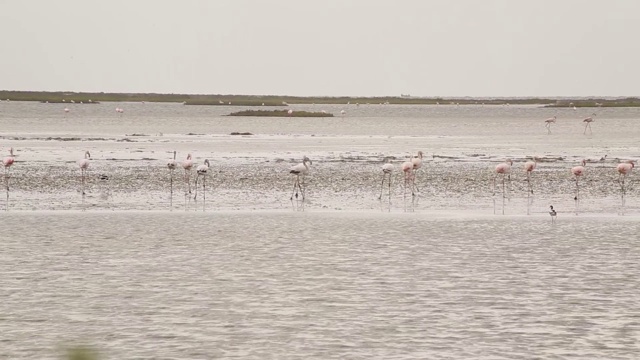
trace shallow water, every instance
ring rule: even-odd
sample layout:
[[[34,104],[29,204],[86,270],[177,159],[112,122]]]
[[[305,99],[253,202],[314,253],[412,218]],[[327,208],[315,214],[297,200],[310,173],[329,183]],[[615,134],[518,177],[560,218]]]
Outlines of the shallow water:
[[[614,166],[622,159],[640,159],[640,108],[598,108],[592,134],[584,135],[581,120],[594,109],[553,109],[530,106],[478,106],[304,105],[292,109],[348,113],[335,119],[257,118],[225,117],[237,107],[139,103],[85,105],[0,102],[0,146],[16,148],[16,162],[10,173],[9,202],[1,195],[0,247],[0,359],[55,359],[61,346],[85,342],[99,349],[107,359],[311,358],[486,359],[635,359],[640,347],[638,308],[640,191],[634,173],[628,178],[624,203]],[[417,172],[418,196],[406,194],[399,170],[392,177],[391,195],[380,196],[380,167],[385,156],[391,156],[396,166],[420,149],[425,152],[424,167]],[[166,162],[176,149],[180,160],[191,151],[197,164],[212,160],[205,189],[186,197],[182,171],[175,171],[172,198]],[[287,170],[307,154],[314,162],[305,181],[306,199],[289,201],[293,179]],[[493,167],[508,157],[516,160],[511,180],[493,187]],[[531,184],[534,193],[530,195],[521,166],[528,156],[541,156]],[[92,155],[84,196],[76,162],[87,149]],[[579,202],[569,169],[586,157],[588,171],[580,183]],[[543,120],[555,114],[559,118],[548,136]],[[550,203],[559,211],[555,226],[547,213]],[[255,136],[229,136],[232,131],[251,131]],[[123,116],[115,114],[115,106],[126,110]]]
[[[248,358],[387,359],[464,358],[483,359],[580,358],[635,359],[640,349],[640,318],[636,312],[640,270],[639,223],[625,218],[562,218],[553,226],[547,217],[460,217],[439,215],[336,212],[304,213],[243,212],[193,213],[141,212],[18,212],[6,214],[2,224],[3,250],[0,254],[0,315],[0,354],[12,359],[28,358],[51,359],[61,345],[81,342],[94,345],[108,359],[137,358]]]

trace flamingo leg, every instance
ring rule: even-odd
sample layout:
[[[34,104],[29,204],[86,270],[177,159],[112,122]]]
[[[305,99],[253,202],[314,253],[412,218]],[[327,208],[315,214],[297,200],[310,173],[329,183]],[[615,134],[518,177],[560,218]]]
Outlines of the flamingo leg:
[[[506,198],[505,191],[505,177],[503,173],[502,183],[503,187],[502,205],[502,215],[504,215],[505,209],[505,196]]]
[[[81,172],[82,192],[83,197],[85,194],[85,169],[81,169]]]
[[[380,201],[383,193],[383,188],[386,175],[387,174],[383,173],[381,185],[380,196],[379,195],[379,199]]]
[[[303,187],[305,178],[303,175],[302,180],[303,181],[298,181],[298,185],[303,201],[305,198],[305,187]]]
[[[293,189],[292,194],[290,198],[290,200],[293,200],[294,195],[294,193],[297,200],[298,196],[298,190],[297,192],[299,185],[299,175],[297,175],[295,180],[294,181]]]
[[[200,175],[198,174],[197,173],[195,181],[194,190],[195,195],[194,196],[194,200],[197,200],[198,181],[198,179]]]
[[[173,169],[170,169],[170,207],[172,208],[173,190]]]
[[[391,200],[391,174],[390,172],[388,181],[389,193],[389,203]]]
[[[5,173],[6,191],[6,206],[5,210],[8,211],[9,203],[9,184],[8,171],[8,167],[5,167]]]
[[[417,193],[420,193],[420,191],[415,182],[416,178],[416,174],[414,170],[413,179],[413,187]]]
[[[206,198],[206,175],[207,174],[203,175],[203,211],[205,210]]]

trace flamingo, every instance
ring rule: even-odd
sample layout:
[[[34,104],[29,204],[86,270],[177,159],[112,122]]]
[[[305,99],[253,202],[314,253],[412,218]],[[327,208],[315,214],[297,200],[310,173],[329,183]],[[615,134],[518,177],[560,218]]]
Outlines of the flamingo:
[[[498,175],[502,175],[503,195],[503,199],[505,195],[505,178],[506,176],[510,182],[510,177],[511,167],[513,163],[511,159],[505,159],[507,160],[503,163],[499,164],[495,167],[496,177],[494,177],[494,194],[495,192],[495,180]]]
[[[194,201],[197,197],[198,181],[198,179],[201,175],[203,178],[203,191],[204,193],[203,198],[205,198],[206,194],[206,184],[205,182],[207,173],[210,166],[209,160],[205,159],[203,165],[199,165],[196,170],[195,192],[194,199]]]
[[[578,201],[579,189],[579,178],[584,175],[585,171],[586,161],[584,158],[581,162],[581,165],[573,167],[571,170],[572,174],[575,176],[576,188],[576,194],[574,198],[575,201]]]
[[[552,205],[550,205],[550,209],[549,213],[550,215],[552,220],[552,224],[555,223],[555,218],[556,220],[557,213],[554,209]]]
[[[89,161],[91,156],[89,152],[90,151],[85,151],[84,158],[77,161],[79,167],[81,171],[82,183],[82,194],[84,197],[85,193],[85,177],[86,171],[90,165],[90,161]]]
[[[70,109],[68,108],[64,108],[65,115],[67,113],[69,113]]]
[[[3,159],[3,163],[5,170],[5,179],[7,195],[7,204],[8,204],[9,194],[9,170],[15,161],[13,152],[13,148],[9,148],[9,154],[11,154]],[[8,205],[7,206],[7,211],[8,209]]]
[[[619,174],[619,178],[618,180],[621,185],[621,188],[624,195],[625,192],[625,181],[626,177],[630,174],[635,165],[634,161],[630,160],[627,161],[619,164],[618,163],[617,168],[616,168]]]
[[[527,161],[524,166],[524,170],[526,171],[528,184],[530,193],[533,194],[533,191],[531,183],[531,177],[530,179],[531,174],[535,169],[537,165],[537,161],[536,163],[537,158],[533,156],[532,160],[534,161]]]
[[[545,120],[545,127],[547,128],[548,132],[548,134],[551,134],[551,129],[550,131],[551,125],[556,123],[556,116],[554,116]]]
[[[185,160],[181,162],[181,166],[185,171],[184,178],[185,182],[188,186],[188,194],[191,194],[190,182],[189,182],[191,170],[193,166],[193,163],[191,154],[187,154],[187,156]]]
[[[406,196],[406,189],[408,184],[412,182],[412,195],[415,196],[413,184],[413,180],[414,176],[413,170],[414,166],[413,162],[409,159],[401,164],[401,168],[404,173],[405,182],[404,191],[404,196]]]
[[[342,117],[344,117],[346,115],[346,111],[345,110],[341,110],[341,112],[340,112]]]
[[[415,184],[416,175],[416,171],[422,167],[423,152],[422,151],[418,151],[417,156],[412,158],[411,160],[413,168],[413,177],[412,179],[413,187],[415,187],[416,191],[419,192],[419,190]]]
[[[381,200],[384,183],[386,177],[388,177],[389,197],[390,200],[391,196],[391,179],[392,173],[394,169],[394,165],[390,163],[390,159],[387,157],[385,160],[386,163],[381,167],[383,174],[382,176],[381,191],[379,198],[379,200]]]
[[[596,113],[593,113],[591,117],[586,117],[588,118],[583,119],[583,121],[585,124],[585,129],[583,133],[583,134],[587,134],[586,133],[587,128],[589,128],[591,134],[592,133],[591,124],[591,123],[595,121],[593,117],[597,116],[596,115]]]
[[[291,167],[289,172],[296,175],[296,178],[290,200],[293,200],[294,192],[297,200],[298,197],[298,188],[302,196],[303,201],[305,197],[304,191],[302,188],[300,182],[300,176],[307,176],[309,169],[307,162],[312,166],[312,161],[306,156],[303,157],[303,162],[292,167]]]
[[[169,169],[170,173],[170,191],[171,199],[172,201],[173,187],[173,173],[177,166],[176,157],[176,151],[174,151],[173,154],[173,159],[170,159],[167,163],[167,168]]]
[[[293,110],[291,109],[289,109],[287,113],[289,117],[290,116],[293,114]]]

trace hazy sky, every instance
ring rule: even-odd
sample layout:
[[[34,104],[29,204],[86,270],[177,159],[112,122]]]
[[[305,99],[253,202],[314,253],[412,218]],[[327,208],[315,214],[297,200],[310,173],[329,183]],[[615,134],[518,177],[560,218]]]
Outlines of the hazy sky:
[[[239,94],[333,95],[489,96],[537,96],[640,95],[640,1],[636,0],[319,0],[120,0],[98,1],[76,0],[0,0],[0,90],[35,90]]]

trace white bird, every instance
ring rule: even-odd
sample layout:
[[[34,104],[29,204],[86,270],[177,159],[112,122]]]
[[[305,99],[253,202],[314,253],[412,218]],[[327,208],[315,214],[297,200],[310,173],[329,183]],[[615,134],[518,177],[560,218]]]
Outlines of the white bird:
[[[298,196],[298,189],[301,194],[304,201],[305,196],[305,192],[301,185],[300,180],[301,175],[304,182],[304,176],[308,175],[309,169],[309,165],[308,167],[307,162],[312,166],[312,161],[306,156],[303,157],[303,162],[296,165],[290,168],[290,173],[296,175],[296,178],[290,200],[293,200],[294,193],[297,200]]]
[[[387,157],[385,160],[385,164],[381,167],[382,173],[381,191],[380,193],[379,200],[381,200],[384,184],[385,178],[388,178],[389,196],[389,201],[391,198],[391,177],[394,169],[394,165],[390,163],[390,158]]]
[[[289,117],[290,116],[293,114],[293,110],[291,109],[289,109],[287,113],[288,113]]]
[[[188,154],[185,160],[184,159],[181,163],[182,168],[185,170],[184,178],[185,182],[188,186],[188,194],[191,194],[190,181],[190,176],[191,170],[193,166],[193,163],[191,154]]]
[[[84,158],[79,160],[78,161],[77,163],[81,170],[82,184],[82,194],[84,197],[85,193],[85,175],[88,168],[90,164],[90,159],[91,155],[90,155],[89,151],[85,151]]]
[[[205,195],[202,196],[206,196],[206,182],[205,184],[206,176],[207,175],[210,165],[209,160],[205,159],[203,165],[199,165],[196,169],[196,173],[195,190],[194,201],[197,197],[198,181],[198,179],[201,175],[203,178],[203,191]]]
[[[346,111],[345,110],[341,110],[341,112],[340,112],[342,117],[344,117],[346,113]]]

